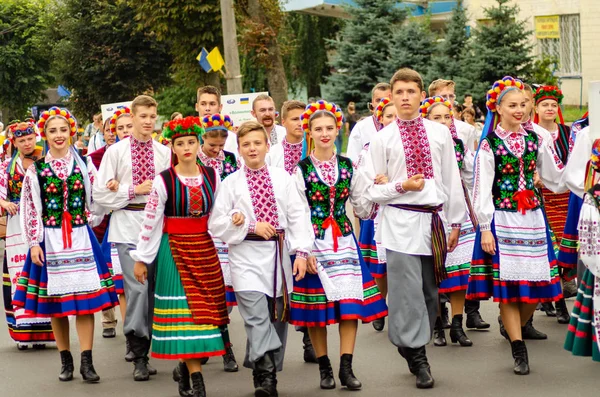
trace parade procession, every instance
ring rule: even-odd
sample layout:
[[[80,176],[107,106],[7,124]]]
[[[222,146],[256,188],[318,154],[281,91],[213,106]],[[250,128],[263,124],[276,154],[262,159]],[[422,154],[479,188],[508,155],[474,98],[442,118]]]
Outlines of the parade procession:
[[[249,63],[244,52],[232,59],[224,7],[239,13],[240,5],[228,0],[220,2],[225,52],[202,50],[193,65],[204,83],[193,83],[192,97],[173,98],[150,86],[123,94],[87,97],[68,80],[57,79],[64,94],[53,103],[30,102],[21,114],[1,99],[0,250],[3,254],[3,299],[7,326],[0,334],[0,394],[53,396],[100,395],[208,397],[213,396],[326,396],[349,390],[365,396],[420,395],[433,388],[436,395],[544,394],[550,396],[597,391],[600,356],[600,80],[600,70],[573,92],[567,78],[517,71],[484,57],[492,80],[422,66],[407,45],[404,60],[390,54],[388,71],[353,85],[361,71],[334,63],[327,82],[314,97],[285,84],[285,99],[274,87],[274,68]],[[417,7],[425,7],[435,20],[437,3],[453,3],[448,15],[475,11],[471,2],[384,2],[415,17]],[[338,37],[368,23],[354,19],[328,40],[326,53],[349,51]],[[382,4],[363,0],[347,3],[344,13],[370,12]],[[266,74],[267,86],[246,86],[252,71]],[[474,2],[499,4],[499,12],[519,9],[505,0]],[[250,34],[238,15],[238,36]],[[17,28],[0,25],[0,39]],[[373,64],[363,53],[365,77]],[[430,62],[446,62],[433,49]],[[253,18],[252,4],[265,1],[248,0],[248,18]],[[572,102],[581,89],[579,108]],[[267,43],[267,57],[276,50]],[[506,51],[497,55],[511,62]]]

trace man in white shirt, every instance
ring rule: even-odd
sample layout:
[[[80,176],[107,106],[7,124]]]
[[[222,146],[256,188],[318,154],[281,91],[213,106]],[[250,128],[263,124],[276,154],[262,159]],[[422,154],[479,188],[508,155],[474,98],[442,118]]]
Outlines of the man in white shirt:
[[[421,76],[412,69],[404,68],[397,71],[391,79],[392,98],[398,114],[397,120],[378,132],[371,140],[366,163],[359,174],[369,186],[365,194],[367,199],[380,205],[381,221],[375,237],[386,250],[388,276],[389,338],[408,363],[410,371],[416,376],[416,387],[421,388],[431,388],[434,384],[425,349],[431,338],[438,311],[438,285],[445,276],[445,252],[453,251],[457,244],[461,225],[465,218],[463,191],[452,138],[447,127],[420,117],[419,108],[425,94]],[[386,175],[390,181],[385,184],[375,185],[376,174]],[[451,227],[450,236],[446,237],[446,223]]]
[[[93,116],[93,123],[88,124],[85,129],[83,135],[83,139],[86,145],[88,145],[92,138],[99,133],[102,134],[102,129],[103,125],[102,118],[102,114],[98,113]]]
[[[286,129],[280,126],[275,124],[276,114],[274,100],[268,95],[262,94],[253,99],[251,115],[266,129],[269,138],[269,142],[271,146],[282,142],[286,134]]]
[[[371,96],[372,100],[369,104],[369,110],[373,113],[371,117],[366,117],[358,121],[350,133],[346,156],[351,159],[353,163],[356,163],[364,146],[371,141],[373,135],[382,128],[382,127],[374,113],[381,100],[391,95],[389,83],[379,83],[372,89]]]
[[[203,117],[221,113],[223,106],[221,102],[221,93],[219,89],[209,85],[198,88],[197,93],[197,101],[195,108],[199,115],[201,120]],[[238,152],[237,137],[235,133],[228,131],[228,136],[225,143],[224,150],[233,153],[237,156]]]
[[[149,375],[156,372],[148,364],[148,353],[150,348],[154,297],[154,265],[148,265],[148,282],[144,284],[138,283],[133,274],[134,261],[130,255],[130,251],[136,248],[143,219],[143,213],[152,185],[154,177],[171,166],[171,150],[151,138],[157,116],[157,102],[152,98],[143,94],[135,98],[131,106],[134,129],[129,139],[121,140],[108,148],[103,158],[93,187],[95,203],[112,212],[108,240],[116,244],[123,273],[125,295],[127,299],[126,316],[124,322],[124,333],[135,356],[133,377],[135,381],[144,381],[149,379]]]

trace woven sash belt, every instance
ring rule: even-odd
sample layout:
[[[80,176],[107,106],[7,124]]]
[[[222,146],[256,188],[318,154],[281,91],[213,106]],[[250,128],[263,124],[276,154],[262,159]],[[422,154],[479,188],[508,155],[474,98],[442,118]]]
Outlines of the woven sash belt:
[[[142,211],[145,209],[146,203],[131,203],[133,204],[128,204],[128,205],[122,208],[122,210],[135,211]]]
[[[163,232],[169,234],[195,234],[206,233],[208,230],[208,216],[204,216],[200,217],[164,217]]]

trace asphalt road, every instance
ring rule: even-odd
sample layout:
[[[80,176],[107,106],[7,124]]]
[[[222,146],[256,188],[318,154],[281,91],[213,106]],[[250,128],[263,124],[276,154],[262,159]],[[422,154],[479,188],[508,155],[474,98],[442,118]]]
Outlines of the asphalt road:
[[[386,331],[377,334],[370,324],[360,326],[354,365],[355,374],[364,384],[361,392],[351,392],[340,388],[330,391],[319,390],[318,365],[303,363],[301,335],[291,328],[284,371],[279,376],[279,391],[281,396],[376,396],[459,396],[463,397],[504,396],[597,396],[600,385],[600,363],[595,363],[589,358],[574,357],[562,347],[567,327],[537,312],[535,325],[549,335],[549,340],[528,342],[531,371],[530,376],[517,376],[512,373],[512,359],[509,344],[498,334],[497,305],[485,301],[481,307],[484,319],[493,324],[489,331],[467,333],[474,343],[473,347],[446,346],[441,348],[428,346],[428,354],[436,382],[434,390],[417,390],[414,385],[414,377],[408,372],[406,364],[388,340]],[[134,382],[131,377],[133,366],[123,360],[124,340],[119,323],[118,336],[114,339],[102,339],[100,319],[97,314],[94,361],[102,382],[94,385],[84,384],[78,374],[79,364],[78,344],[73,323],[71,338],[76,365],[76,377],[72,382],[62,383],[57,380],[61,360],[56,349],[41,351],[18,351],[12,342],[5,327],[0,326],[0,397],[17,396],[71,397],[90,396],[114,396],[175,397],[179,394],[170,376],[175,362],[151,360],[160,373],[147,382]],[[253,396],[251,371],[242,367],[238,373],[224,373],[220,359],[211,359],[204,369],[208,396]],[[238,312],[234,310],[232,314],[231,335],[238,361],[242,362],[245,339],[243,324]],[[339,342],[336,326],[331,326],[329,340],[334,372],[337,378]]]

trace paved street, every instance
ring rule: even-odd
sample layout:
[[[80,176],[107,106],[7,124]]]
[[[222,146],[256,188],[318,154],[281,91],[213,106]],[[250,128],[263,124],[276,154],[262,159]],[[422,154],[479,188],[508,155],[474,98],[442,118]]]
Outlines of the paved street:
[[[475,345],[470,348],[448,346],[444,348],[427,347],[436,383],[434,390],[421,391],[414,388],[414,377],[408,373],[406,364],[389,342],[385,332],[376,333],[369,324],[360,327],[355,358],[355,373],[363,383],[363,390],[352,395],[373,396],[459,396],[463,397],[502,396],[542,396],[546,397],[576,395],[598,395],[600,363],[593,363],[591,359],[572,356],[562,348],[566,326],[558,325],[554,319],[538,313],[535,322],[538,328],[549,334],[549,340],[528,342],[532,373],[522,378],[512,374],[512,361],[509,344],[498,334],[496,305],[488,301],[482,307],[483,317],[494,324],[490,332],[468,332]],[[120,330],[116,339],[102,339],[98,315],[95,351],[95,366],[102,379],[98,385],[85,385],[77,372],[79,368],[78,344],[74,343],[73,348],[76,364],[76,378],[70,383],[60,383],[57,378],[60,367],[59,355],[55,349],[19,352],[11,342],[5,326],[0,327],[0,396],[41,396],[48,397],[113,396],[177,397],[176,385],[171,379],[172,362],[151,360],[160,373],[148,382],[132,382],[132,365],[123,360],[124,338]],[[314,395],[323,396],[348,396],[349,391],[339,388],[333,391],[323,391],[318,388],[318,365],[302,362],[301,335],[291,330],[284,371],[279,378],[280,396],[298,397]],[[204,371],[209,396],[252,396],[251,370],[243,369],[233,374],[223,373],[221,359],[211,359]],[[232,315],[231,333],[238,362],[242,362],[244,342],[243,324],[238,312],[234,311]],[[331,356],[337,356],[338,342],[336,327],[330,327]],[[336,375],[339,360],[332,359]],[[73,326],[72,341],[76,340]]]

